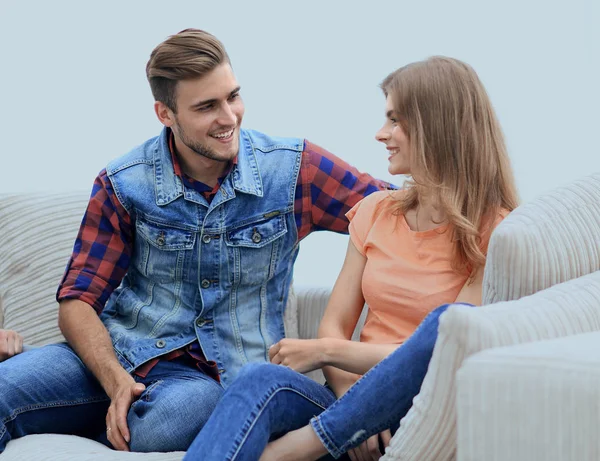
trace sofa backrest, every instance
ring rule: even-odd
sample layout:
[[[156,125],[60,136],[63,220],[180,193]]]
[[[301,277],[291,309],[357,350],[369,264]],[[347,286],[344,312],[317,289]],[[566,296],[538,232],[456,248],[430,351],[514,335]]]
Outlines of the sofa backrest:
[[[23,335],[27,344],[42,345],[63,340],[57,325],[58,304],[55,300],[55,294],[72,251],[73,246],[89,196],[89,192],[73,192],[56,194],[25,194],[0,196],[0,235],[4,236],[0,249],[0,326],[16,330]]]
[[[483,285],[483,304],[487,304],[518,299],[563,282],[600,270],[600,172],[555,189],[515,209],[495,230],[490,241]]]

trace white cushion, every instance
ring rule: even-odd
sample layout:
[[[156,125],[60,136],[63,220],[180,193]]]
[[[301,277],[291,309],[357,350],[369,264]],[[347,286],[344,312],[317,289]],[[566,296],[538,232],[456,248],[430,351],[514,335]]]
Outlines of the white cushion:
[[[554,190],[518,207],[495,230],[490,241],[483,285],[483,304],[516,299],[600,269],[600,172]]]
[[[4,238],[0,250],[0,303],[3,316],[3,328],[16,330],[22,334],[26,343],[34,345],[41,345],[64,340],[60,333],[57,323],[58,305],[55,300],[55,295],[70,256],[89,197],[89,192],[75,192],[60,194],[28,194],[0,197],[0,234]]]
[[[184,452],[155,453],[135,453],[112,450],[97,442],[80,437],[51,434],[33,435],[11,441],[0,457],[1,461],[75,461],[135,461],[139,460],[150,461],[179,461],[184,457]]]
[[[533,342],[516,346],[491,349],[475,354],[466,360],[457,375],[457,460],[462,461],[563,461],[567,460],[596,461],[600,459],[600,356],[600,332],[570,336],[559,339]]]
[[[600,271],[566,282],[522,299],[478,308],[471,308],[464,306],[453,306],[440,317],[439,334],[430,364],[420,392],[415,398],[411,409],[402,421],[387,450],[383,460],[422,461],[441,461],[454,459],[456,450],[455,375],[466,357],[485,349],[561,337],[600,330]]]

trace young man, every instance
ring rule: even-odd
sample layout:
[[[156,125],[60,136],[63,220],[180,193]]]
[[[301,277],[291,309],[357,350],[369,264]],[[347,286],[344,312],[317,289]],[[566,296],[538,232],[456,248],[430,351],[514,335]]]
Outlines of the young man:
[[[152,52],[146,71],[155,100],[155,113],[164,126],[162,133],[109,164],[97,177],[69,265],[57,293],[60,327],[69,344],[46,346],[16,357],[0,367],[0,453],[10,439],[34,432],[74,433],[92,437],[121,450],[146,451],[185,450],[206,421],[222,393],[246,362],[269,361],[268,348],[284,336],[283,317],[299,241],[314,230],[348,231],[345,212],[366,195],[390,185],[359,172],[326,151],[302,139],[276,138],[240,128],[245,108],[228,57],[220,41],[206,32],[189,29],[170,37]]]

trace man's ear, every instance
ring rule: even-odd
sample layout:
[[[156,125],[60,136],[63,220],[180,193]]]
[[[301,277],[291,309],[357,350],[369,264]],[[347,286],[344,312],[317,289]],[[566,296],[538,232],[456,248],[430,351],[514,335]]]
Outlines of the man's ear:
[[[175,120],[174,113],[163,103],[159,101],[155,101],[154,105],[154,109],[158,119],[165,127],[170,127],[174,124]]]

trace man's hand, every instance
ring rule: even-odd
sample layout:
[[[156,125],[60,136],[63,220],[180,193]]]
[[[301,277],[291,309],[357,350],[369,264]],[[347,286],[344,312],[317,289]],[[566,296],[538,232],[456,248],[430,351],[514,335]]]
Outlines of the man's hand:
[[[272,363],[286,366],[298,372],[303,373],[321,368],[326,364],[326,355],[324,349],[324,343],[322,339],[287,339],[282,339],[282,340],[270,347],[269,352],[269,357]]]
[[[107,436],[108,439],[115,449],[125,451],[129,451],[130,434],[127,423],[127,415],[133,402],[138,399],[145,390],[145,386],[140,383],[136,383],[131,377],[130,380],[123,381],[115,390],[110,393],[111,403],[106,416]]]
[[[23,344],[23,339],[16,331],[0,329],[0,362],[1,362],[13,356],[22,352]]]
[[[377,461],[383,455],[380,450],[379,441],[380,436],[384,448],[389,445],[391,438],[391,432],[389,429],[371,437],[357,447],[348,451],[348,455],[352,461]]]

